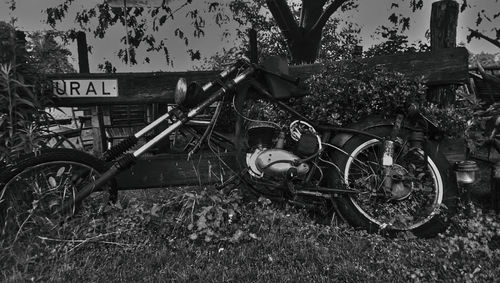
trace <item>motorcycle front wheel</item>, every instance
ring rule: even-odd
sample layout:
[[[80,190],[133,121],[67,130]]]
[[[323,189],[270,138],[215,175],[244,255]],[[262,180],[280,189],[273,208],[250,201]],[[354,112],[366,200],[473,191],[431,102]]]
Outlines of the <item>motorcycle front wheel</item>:
[[[7,240],[3,243],[13,243],[23,237],[52,235],[56,234],[60,235],[64,233],[62,224],[69,219],[67,214],[59,214],[59,209],[62,204],[74,197],[78,190],[96,179],[107,170],[107,166],[104,162],[85,152],[69,149],[49,149],[22,159],[15,164],[6,168],[0,176],[0,223],[3,228],[0,232],[1,236]],[[105,188],[97,192],[94,192],[83,202],[74,206],[70,214],[90,215],[96,212],[107,203],[109,196],[107,192],[110,188]]]
[[[403,140],[395,145],[394,162],[387,173],[381,165],[382,149],[383,145],[381,140],[376,139],[365,136],[358,135],[351,137],[341,149],[345,152],[337,151],[331,155],[339,167],[333,174],[332,182],[340,183],[359,192],[354,194],[340,196],[336,199],[338,210],[342,215],[352,226],[372,232],[382,231],[392,233],[400,231],[410,231],[420,237],[433,237],[447,228],[447,219],[455,213],[457,198],[457,187],[448,162],[434,142],[426,141],[422,147],[412,148]],[[390,126],[370,129],[370,133],[383,137],[389,137],[391,130]],[[390,187],[383,182],[387,178],[391,178]]]

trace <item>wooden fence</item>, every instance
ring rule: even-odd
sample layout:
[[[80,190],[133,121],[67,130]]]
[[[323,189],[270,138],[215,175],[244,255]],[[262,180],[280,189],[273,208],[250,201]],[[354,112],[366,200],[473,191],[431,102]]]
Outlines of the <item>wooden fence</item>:
[[[102,129],[113,127],[111,110],[118,105],[163,105],[173,103],[173,94],[178,77],[184,77],[191,81],[207,81],[216,77],[217,71],[199,71],[197,72],[142,73],[86,74],[72,74],[56,75],[50,78],[61,85],[53,91],[61,93],[65,90],[67,94],[60,97],[57,101],[58,106],[92,107],[92,124],[95,154],[98,155],[106,141],[105,133]],[[219,180],[229,172],[222,166],[222,162],[234,164],[234,160],[230,154],[219,157],[208,152],[200,155],[194,156],[188,161],[186,155],[172,155],[164,154],[142,159],[137,165],[121,174],[117,178],[120,188],[125,189],[152,187],[159,187],[205,183]],[[422,78],[429,85],[443,85],[465,83],[468,79],[468,51],[463,48],[440,49],[432,52],[386,56],[359,60],[370,66],[378,66],[404,73],[412,77]],[[297,77],[306,78],[316,73],[325,71],[325,66],[317,64],[290,67],[290,74]],[[116,96],[112,96],[111,88],[115,88]],[[84,89],[80,89],[81,85],[85,85]],[[154,113],[156,117],[162,113]],[[91,87],[89,82],[93,82]]]

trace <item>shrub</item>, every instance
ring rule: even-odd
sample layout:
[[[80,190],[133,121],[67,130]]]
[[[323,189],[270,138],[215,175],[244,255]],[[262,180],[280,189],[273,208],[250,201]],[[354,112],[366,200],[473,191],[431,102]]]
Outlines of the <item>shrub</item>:
[[[373,114],[381,114],[390,115],[399,109],[405,108],[411,103],[423,104],[425,97],[425,86],[418,80],[410,79],[399,73],[377,68],[368,68],[360,62],[355,61],[347,62],[328,64],[325,71],[310,78],[308,82],[312,95],[302,98],[295,106],[301,113],[308,113],[312,120],[324,122],[342,126],[357,121]]]
[[[468,121],[472,120],[474,115],[471,107],[467,106],[455,105],[445,108],[441,108],[434,104],[429,104],[422,108],[422,113],[428,118],[432,121],[441,129],[446,131],[445,134],[449,137],[453,137],[460,138],[464,137],[464,134],[467,129]]]
[[[23,40],[18,40],[16,36],[16,32],[13,27],[3,22],[0,22],[0,165],[7,164],[20,155],[31,152],[36,151],[39,146],[41,135],[40,122],[47,117],[40,110],[50,103],[50,98],[43,94],[44,77],[31,63],[31,59],[25,48]]]
[[[427,88],[419,78],[410,78],[404,74],[377,67],[369,67],[358,61],[345,61],[326,65],[327,70],[310,78],[308,82],[311,95],[298,100],[294,103],[294,107],[302,113],[307,113],[310,119],[339,126],[346,126],[366,118],[373,114],[380,115],[386,118],[392,118],[400,111],[406,112],[410,104],[417,104],[422,113],[446,132],[447,136],[458,137],[463,137],[468,121],[473,118],[473,109],[478,106],[477,101],[461,100],[455,105],[445,108],[440,107],[427,100]],[[456,96],[462,96],[467,95],[459,88]]]
[[[2,61],[0,67],[0,163],[8,163],[13,157],[22,153],[31,151],[31,145],[29,141],[34,137],[31,134],[35,128],[30,124],[37,112],[36,98],[31,90],[24,82],[23,76],[16,66],[16,59],[19,59],[16,50],[16,45],[14,41],[14,30],[5,24],[0,26],[2,37],[0,44],[2,52],[1,57]]]
[[[399,112],[405,112],[412,103],[418,105],[421,113],[432,121],[450,137],[463,137],[468,123],[475,115],[473,109],[479,108],[479,102],[470,98],[461,88],[456,88],[456,94],[459,98],[456,104],[446,108],[440,107],[427,100],[428,96],[426,87],[419,78],[411,78],[401,73],[378,67],[369,67],[359,61],[340,61],[342,62],[325,63],[326,70],[319,74],[314,75],[306,81],[310,95],[288,102],[292,107],[310,119],[321,124],[327,123],[337,126],[346,126],[364,119],[372,115],[376,115],[391,119]],[[247,111],[244,115],[254,119],[272,121],[284,126],[289,124],[291,116],[273,104],[265,101],[247,102]],[[219,124],[223,124],[227,127],[228,123],[235,120],[225,119]]]

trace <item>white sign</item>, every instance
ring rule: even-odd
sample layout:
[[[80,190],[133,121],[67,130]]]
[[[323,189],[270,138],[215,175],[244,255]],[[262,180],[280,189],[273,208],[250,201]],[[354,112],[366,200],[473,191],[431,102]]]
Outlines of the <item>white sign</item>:
[[[96,79],[90,79],[86,80],[82,79],[77,80],[71,79],[66,80],[53,80],[53,93],[57,96],[66,98],[75,97],[73,98],[94,97],[118,97],[118,84],[116,79],[106,79],[102,80]]]

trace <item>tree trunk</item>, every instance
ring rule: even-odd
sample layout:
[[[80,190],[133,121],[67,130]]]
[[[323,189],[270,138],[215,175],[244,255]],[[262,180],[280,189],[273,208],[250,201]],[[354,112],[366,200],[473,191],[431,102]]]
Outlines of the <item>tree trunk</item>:
[[[288,46],[291,56],[293,64],[312,63],[317,59],[319,53],[321,42],[321,32],[312,33],[302,30],[300,35],[294,38],[288,42]]]
[[[303,63],[312,63],[317,59],[321,45],[322,31],[329,17],[348,0],[334,0],[324,8],[326,4],[327,0],[302,0],[302,6],[299,23],[296,22],[290,8],[285,0],[266,0],[268,8],[276,21],[287,42],[288,48],[292,58],[292,63],[298,64]]]
[[[316,0],[312,1],[308,0],[302,0],[302,6],[300,18],[300,24],[299,31],[295,37],[288,44],[292,58],[292,63],[296,64],[305,63],[313,63],[318,57],[321,44],[322,32],[323,26],[316,26],[316,24],[322,15],[323,13],[323,7],[327,1],[323,0]]]

